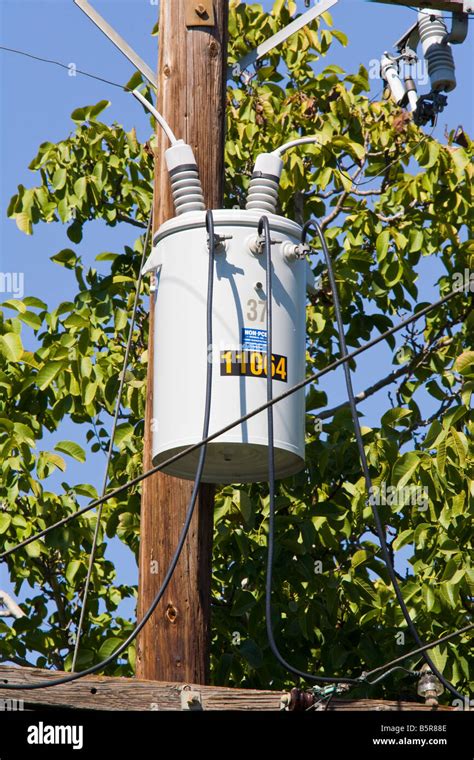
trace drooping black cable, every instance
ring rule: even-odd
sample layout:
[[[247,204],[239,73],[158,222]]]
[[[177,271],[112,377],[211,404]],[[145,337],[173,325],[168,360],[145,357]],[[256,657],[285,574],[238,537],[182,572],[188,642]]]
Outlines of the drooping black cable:
[[[159,603],[168,585],[175,570],[187,536],[193,515],[205,462],[207,445],[203,443],[201,447],[193,490],[183,526],[176,549],[169,566],[162,584],[151,605],[142,619],[127,638],[109,657],[85,670],[42,683],[28,684],[19,684],[0,682],[0,689],[13,690],[33,690],[66,684],[92,674],[102,669],[111,663],[131,645],[151,617]],[[208,211],[206,217],[206,225],[208,233],[209,249],[207,312],[206,347],[203,347],[203,354],[207,358],[209,349],[213,344],[212,316],[213,302],[215,240],[213,213]],[[212,360],[207,360],[205,406],[203,428],[203,439],[207,437],[209,429],[212,392]]]
[[[326,683],[340,683],[359,684],[360,680],[352,678],[340,678],[310,674],[296,668],[285,659],[280,652],[274,636],[272,617],[272,597],[273,575],[275,532],[275,473],[274,450],[273,407],[270,403],[267,408],[268,440],[268,471],[269,493],[269,521],[265,601],[266,623],[267,635],[271,650],[275,657],[285,669],[306,680],[311,680]],[[267,379],[267,401],[271,402],[273,397],[272,380],[272,321],[273,317],[272,300],[272,267],[270,229],[268,217],[264,216],[259,221],[259,236],[264,232],[266,267],[266,293],[267,307],[266,318],[267,340],[266,361]]]
[[[364,673],[365,679],[381,671],[396,665],[410,658],[422,653],[424,650],[428,650],[453,639],[454,638],[468,632],[474,628],[474,623],[470,623],[462,628],[448,634],[434,641],[417,648],[409,652],[389,661],[371,670]],[[382,676],[374,681],[367,681],[367,683],[372,684],[379,680],[386,677],[391,671],[389,670],[382,674]]]
[[[35,541],[45,537],[49,532],[66,524],[112,498],[137,485],[142,481],[197,450],[202,446],[216,439],[244,422],[265,411],[268,407],[276,404],[303,388],[365,352],[419,319],[423,317],[462,293],[459,288],[455,288],[437,301],[428,305],[361,346],[345,357],[341,357],[288,389],[268,402],[256,408],[204,438],[200,441],[173,455],[163,462],[112,490],[102,497],[81,508],[1,553],[0,561],[4,560],[13,553]]]
[[[102,486],[101,495],[105,495],[109,477],[109,472],[113,454],[115,438],[122,401],[123,390],[131,350],[143,276],[143,270],[148,250],[149,240],[152,232],[153,214],[153,209],[151,209],[145,234],[136,287],[129,328],[129,333],[126,345],[115,408]],[[98,508],[92,544],[89,556],[88,568],[85,582],[79,619],[77,626],[71,671],[75,671],[80,648],[81,637],[86,613],[89,590],[94,566],[103,510],[103,503]]]
[[[370,499],[376,530],[381,546],[383,559],[388,571],[397,600],[411,634],[419,647],[424,646],[403,597],[391,560],[386,540],[384,528],[375,501]],[[316,220],[310,220],[303,226],[302,240],[304,244],[309,228],[314,227],[321,243],[328,271],[329,280],[333,298],[341,352],[342,357],[347,357],[348,355],[345,333],[333,264],[322,228]],[[347,362],[343,364],[349,403],[351,411],[356,439],[367,491],[369,495],[373,492],[373,485],[365,450],[352,381],[350,367]],[[432,671],[448,691],[458,698],[464,699],[463,695],[446,679],[433,662],[427,652],[423,649],[422,654]]]
[[[71,71],[70,65],[51,59],[46,58],[29,53],[28,52],[0,45],[0,50],[16,54],[33,60],[57,66],[66,70]],[[132,91],[125,86],[97,75],[75,68],[74,71],[79,74],[127,91]]]

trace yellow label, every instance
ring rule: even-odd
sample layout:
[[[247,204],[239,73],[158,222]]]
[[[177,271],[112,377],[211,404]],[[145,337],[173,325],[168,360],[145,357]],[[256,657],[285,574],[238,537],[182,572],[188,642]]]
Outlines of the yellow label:
[[[267,377],[267,357],[266,353],[255,351],[228,350],[220,352],[220,372],[221,376],[240,376]],[[272,378],[283,382],[287,382],[288,369],[287,368],[287,357],[279,355],[272,354]]]

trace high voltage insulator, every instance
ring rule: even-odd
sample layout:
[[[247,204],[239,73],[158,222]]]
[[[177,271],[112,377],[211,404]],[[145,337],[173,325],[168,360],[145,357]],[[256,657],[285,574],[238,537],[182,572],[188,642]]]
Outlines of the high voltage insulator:
[[[278,199],[279,185],[283,164],[281,158],[272,154],[265,153],[258,156],[250,184],[246,207],[249,210],[254,210],[276,213]]]
[[[169,173],[174,204],[178,216],[191,211],[203,211],[205,207],[204,198],[196,161],[191,147],[181,140],[166,151],[165,158]]]
[[[418,28],[424,56],[427,62],[429,75],[433,92],[450,92],[456,87],[455,68],[451,46],[448,41],[448,31],[442,16],[442,12],[438,10],[418,12]]]

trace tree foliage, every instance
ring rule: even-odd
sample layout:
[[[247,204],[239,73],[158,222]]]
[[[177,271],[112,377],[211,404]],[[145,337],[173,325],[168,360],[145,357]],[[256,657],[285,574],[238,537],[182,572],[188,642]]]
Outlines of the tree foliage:
[[[472,216],[473,146],[457,147],[452,132],[444,145],[421,131],[389,101],[368,99],[369,83],[365,67],[350,75],[323,60],[330,47],[348,42],[326,13],[268,56],[252,77],[235,69],[227,94],[226,205],[243,207],[255,156],[303,134],[317,134],[320,143],[287,154],[281,187],[281,213],[301,221],[319,217],[328,237],[339,284],[349,347],[355,348],[421,305],[417,290],[430,256],[442,262],[444,272],[438,283],[441,295],[452,289],[455,275],[473,269],[474,245],[468,234]],[[108,424],[116,399],[143,239],[119,253],[99,253],[96,260],[110,263],[105,275],[83,264],[79,247],[83,225],[94,219],[145,227],[151,204],[153,160],[134,132],[99,121],[107,101],[73,111],[74,132],[58,144],[43,143],[30,166],[36,177],[35,187],[19,187],[7,212],[27,235],[41,222],[66,224],[72,246],[50,257],[74,275],[77,293],[72,301],[48,305],[32,296],[3,303],[0,327],[0,499],[0,532],[5,549],[77,509],[81,497],[95,497],[93,485],[64,483],[59,494],[48,490],[48,476],[56,470],[65,471],[68,456],[83,462],[85,454],[77,443],[59,440],[53,451],[40,449],[44,431],[57,432],[65,419],[88,427],[87,439],[99,468],[101,450],[108,445]],[[380,425],[362,430],[375,486],[384,494],[380,508],[392,554],[409,545],[411,569],[399,582],[422,639],[431,640],[464,625],[472,610],[474,571],[471,564],[474,487],[472,450],[474,369],[472,294],[463,292],[388,344],[393,354],[393,367],[374,367],[366,397],[382,392]],[[316,384],[307,395],[306,470],[278,484],[274,613],[279,647],[295,666],[329,674],[357,675],[401,653],[399,634],[407,631],[377,545],[347,404],[328,410],[326,394]],[[280,687],[294,682],[276,663],[268,647],[264,623],[264,574],[268,525],[268,488],[264,483],[221,487],[216,498],[213,567],[213,680],[220,684]],[[96,515],[89,513],[7,559],[16,592],[31,588],[23,607],[27,616],[11,624],[0,620],[3,660],[69,668]],[[114,564],[104,557],[107,539],[117,535],[136,555],[138,550],[140,494],[138,489],[106,503],[79,662],[81,668],[104,658],[134,625],[116,613],[120,601],[137,593],[135,587],[116,583]],[[141,471],[147,352],[147,286],[139,307],[109,486],[118,486]],[[331,293],[317,245],[311,259],[319,287],[307,311],[308,373],[339,357]],[[295,3],[276,0],[273,12],[231,1],[230,63],[288,23],[296,12]],[[435,662],[459,688],[469,684],[468,645],[457,640],[434,651]],[[411,685],[403,675],[386,680],[377,692],[395,696]],[[134,663],[133,647],[108,673],[132,674]],[[35,350],[24,349],[25,327],[35,334]],[[414,491],[424,494],[422,503],[413,503]]]

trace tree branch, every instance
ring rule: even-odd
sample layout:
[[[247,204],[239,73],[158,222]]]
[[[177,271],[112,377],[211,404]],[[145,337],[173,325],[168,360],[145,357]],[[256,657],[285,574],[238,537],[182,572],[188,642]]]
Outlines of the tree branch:
[[[321,220],[320,225],[323,230],[337,217],[342,210],[347,197],[351,194],[352,190],[344,190],[341,194],[335,207],[326,217]],[[363,170],[365,163],[365,156],[359,168],[350,178],[353,184],[361,174]]]
[[[386,376],[359,393],[355,397],[356,403],[360,403],[376,393],[386,386],[391,384],[404,375],[410,372],[413,368],[411,363],[391,372]],[[349,406],[349,402],[346,401],[328,410],[325,410],[316,416],[320,419],[324,419],[331,418],[339,411]]]
[[[123,214],[118,213],[117,216],[117,220],[123,222],[125,222],[132,225],[133,226],[138,227],[142,229],[146,229],[147,225],[133,218]]]
[[[374,212],[378,219],[386,223],[390,223],[404,217],[409,209],[413,208],[418,201],[414,200],[409,205],[407,209],[403,208],[398,212],[394,214],[389,216],[385,216],[375,211]]]

